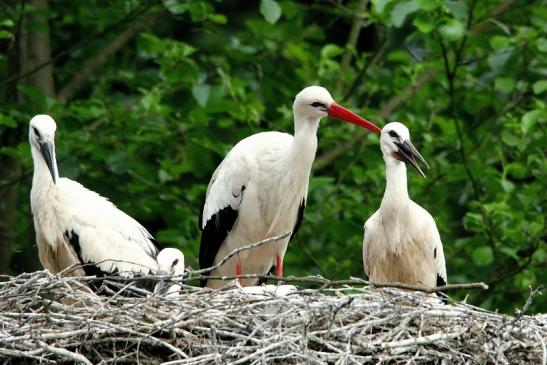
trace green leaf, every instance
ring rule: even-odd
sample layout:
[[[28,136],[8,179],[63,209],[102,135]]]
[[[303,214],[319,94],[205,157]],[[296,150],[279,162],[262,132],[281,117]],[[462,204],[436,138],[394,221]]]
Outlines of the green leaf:
[[[503,130],[502,135],[501,133],[502,140],[505,144],[511,147],[515,147],[515,146],[519,145],[520,141],[513,133],[508,130]]]
[[[539,51],[543,53],[547,52],[547,38],[540,38],[537,42],[537,47]]]
[[[401,27],[404,22],[406,17],[410,14],[418,10],[418,6],[415,0],[409,0],[411,1],[406,1],[398,4],[394,7],[391,13],[391,20],[395,27]]]
[[[437,0],[416,0],[417,4],[419,8],[425,11],[430,11],[435,9],[439,5]]]
[[[547,90],[547,80],[538,80],[540,81],[536,81],[533,85],[533,90],[534,94],[538,95],[542,93],[546,90]]]
[[[221,14],[211,14],[210,16],[209,14],[209,19],[213,22],[217,24],[226,24],[227,22],[227,18],[225,15]]]
[[[463,23],[455,19],[449,19],[438,29],[445,40],[451,41],[455,41],[460,39],[463,37],[465,30]]]
[[[206,84],[197,84],[192,87],[192,93],[197,102],[199,106],[204,107],[206,106],[208,101],[211,90],[211,86]]]
[[[14,25],[13,19],[5,18],[0,20],[0,26],[7,27],[13,27]]]
[[[260,7],[260,12],[264,17],[267,22],[271,24],[275,24],[278,21],[282,14],[281,9],[276,0],[261,0]]]
[[[518,261],[520,261],[520,257],[518,255],[516,250],[510,247],[504,246],[503,246],[499,248],[499,251],[514,259]]]
[[[465,216],[463,222],[465,229],[469,231],[477,232],[481,232],[484,227],[484,221],[482,215],[477,213],[468,212]]]
[[[434,29],[435,25],[431,17],[427,15],[423,14],[419,14],[413,21],[413,25],[421,32],[424,33],[429,33]]]
[[[183,3],[182,4],[180,0],[163,0],[163,4],[164,6],[168,11],[174,15],[180,15],[186,12],[187,10],[187,4]]]
[[[495,88],[506,94],[508,94],[512,92],[515,86],[515,80],[511,78],[508,78],[500,77],[495,79]]]
[[[12,37],[12,33],[5,30],[0,30],[0,39],[7,39]]]
[[[377,13],[382,13],[387,6],[388,5],[394,1],[395,0],[372,0],[372,3]]]
[[[491,264],[493,261],[493,252],[491,248],[487,246],[480,246],[482,247],[475,248],[472,252],[471,256],[475,264],[479,266],[485,266]]]
[[[511,41],[511,38],[503,36],[493,36],[490,40],[489,42],[492,48],[496,51],[505,48],[509,46]]]
[[[511,181],[503,179],[500,183],[503,189],[506,193],[510,193],[514,190],[515,186]]]
[[[13,117],[9,115],[6,115],[0,114],[0,126],[5,126],[9,128],[13,128],[17,127],[17,124]]]
[[[526,134],[530,131],[537,122],[538,121],[541,114],[541,110],[533,110],[524,114],[521,121],[522,125],[521,125],[523,133]]]
[[[467,17],[468,10],[466,2],[461,0],[454,1],[448,0],[446,0],[445,3],[446,6],[454,16],[456,18],[462,20],[466,19]]]
[[[508,61],[513,54],[514,48],[510,47],[500,49],[500,50],[494,54],[490,55],[487,60],[490,67],[493,71],[497,73],[501,71],[505,66]]]
[[[326,58],[328,59],[336,57],[340,55],[344,52],[343,48],[337,45],[333,44],[326,44],[321,50],[321,54],[322,58]]]

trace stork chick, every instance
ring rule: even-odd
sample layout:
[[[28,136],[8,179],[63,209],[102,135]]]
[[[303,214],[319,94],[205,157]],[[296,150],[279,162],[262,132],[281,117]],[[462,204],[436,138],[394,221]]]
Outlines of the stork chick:
[[[364,270],[370,281],[374,283],[406,283],[430,288],[445,285],[447,280],[443,247],[434,219],[427,211],[409,198],[407,188],[406,164],[411,165],[421,176],[426,177],[418,165],[417,160],[429,167],[426,162],[410,141],[409,131],[402,123],[388,123],[381,131],[380,144],[386,167],[386,188],[380,208],[366,221],[364,228],[363,256]]]
[[[30,120],[29,139],[34,166],[34,171],[30,198],[40,261],[45,268],[53,273],[57,273],[73,264],[83,264],[82,268],[75,270],[71,275],[78,276],[86,275],[99,277],[115,274],[131,277],[135,274],[146,274],[157,271],[156,257],[158,253],[154,238],[144,227],[105,198],[74,181],[59,177],[55,155],[55,141],[56,123],[49,115],[37,115]]]
[[[168,276],[175,276],[182,275],[185,270],[184,254],[179,250],[174,248],[165,248],[158,254],[157,259],[159,272],[158,273],[159,275]],[[169,297],[177,296],[181,288],[181,284],[174,284],[168,285],[168,280],[161,280],[156,286],[154,292]]]

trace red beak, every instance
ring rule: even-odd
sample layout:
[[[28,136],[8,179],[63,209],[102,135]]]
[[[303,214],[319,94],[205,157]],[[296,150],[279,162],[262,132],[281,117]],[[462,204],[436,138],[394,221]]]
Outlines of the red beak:
[[[377,127],[377,126],[338,104],[334,102],[327,108],[326,112],[331,117],[349,122],[370,130],[379,134],[381,133],[381,128]]]

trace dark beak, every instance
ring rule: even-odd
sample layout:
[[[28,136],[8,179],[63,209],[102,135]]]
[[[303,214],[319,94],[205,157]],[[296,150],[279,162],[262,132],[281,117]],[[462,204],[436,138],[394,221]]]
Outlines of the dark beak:
[[[429,170],[429,166],[425,160],[409,140],[406,140],[402,142],[395,142],[395,145],[398,147],[398,151],[396,153],[400,159],[404,162],[409,164],[421,175],[425,178],[425,175],[418,165],[415,159],[424,164]]]
[[[57,174],[55,161],[53,156],[54,154],[54,147],[52,143],[48,141],[45,141],[40,143],[40,150],[43,157],[47,165],[53,180],[54,184],[56,184],[56,178]]]
[[[154,291],[159,294],[165,294],[167,291],[169,287],[169,279],[165,279],[163,280],[162,280],[157,283]],[[169,276],[170,274],[164,271],[160,271],[159,273],[158,271],[158,276]]]

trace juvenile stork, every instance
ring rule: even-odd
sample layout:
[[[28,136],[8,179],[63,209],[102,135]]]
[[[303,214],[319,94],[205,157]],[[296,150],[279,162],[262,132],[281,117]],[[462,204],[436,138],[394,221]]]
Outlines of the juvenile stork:
[[[211,272],[212,275],[266,274],[275,263],[277,277],[283,277],[283,260],[289,240],[298,230],[306,202],[310,172],[317,148],[317,131],[320,119],[327,116],[350,122],[380,134],[379,128],[336,103],[326,89],[318,86],[304,88],[296,97],[293,106],[295,136],[279,132],[264,132],[247,137],[235,145],[218,167],[211,178],[199,219],[199,227],[202,231],[199,260],[201,269],[213,266],[235,249],[292,230],[292,236],[279,241],[242,252]],[[204,280],[201,284],[214,288],[222,287],[223,282],[219,280]],[[243,279],[239,282],[244,286],[255,285],[257,279]]]
[[[441,286],[447,284],[447,277],[442,243],[434,220],[428,212],[409,198],[407,188],[406,164],[410,164],[418,173],[425,177],[416,160],[428,166],[426,162],[410,141],[409,130],[402,123],[389,123],[382,129],[380,143],[386,167],[386,188],[380,208],[367,220],[364,227],[363,258],[365,272],[371,282],[382,283],[403,283],[429,287]]]
[[[56,124],[49,115],[37,115],[30,120],[29,139],[34,166],[34,172],[30,197],[40,261],[44,267],[53,273],[57,273],[71,265],[77,263],[84,265],[82,269],[75,270],[71,275],[95,275],[99,277],[114,274],[131,276],[137,273],[146,274],[157,271],[156,257],[158,253],[154,238],[144,227],[105,198],[74,181],[59,177],[55,155],[55,140]]]
[[[179,250],[174,248],[165,248],[159,252],[157,259],[159,275],[170,276],[179,276],[183,274],[185,270],[184,254]],[[161,280],[155,287],[154,292],[169,297],[177,296],[181,288],[181,285],[172,283],[169,286],[169,281],[165,280]]]

